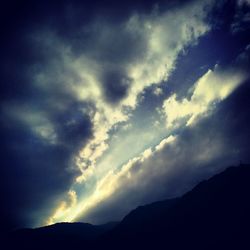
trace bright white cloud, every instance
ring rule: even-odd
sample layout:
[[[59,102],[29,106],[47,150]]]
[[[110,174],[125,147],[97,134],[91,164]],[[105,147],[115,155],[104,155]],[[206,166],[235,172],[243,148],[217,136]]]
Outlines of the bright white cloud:
[[[174,94],[166,100],[164,102],[163,107],[163,111],[167,118],[167,128],[171,128],[185,124],[186,126],[190,126],[194,122],[196,121],[199,116],[204,115],[210,111],[215,107],[217,103],[225,99],[229,95],[233,92],[233,90],[237,87],[245,80],[247,75],[241,71],[237,70],[230,69],[225,71],[222,70],[216,65],[214,70],[210,70],[205,74],[197,81],[193,87],[192,95],[190,99],[186,98],[181,100],[177,100],[176,94]]]
[[[188,5],[179,9],[168,11],[162,14],[155,13],[150,16],[142,16],[136,15],[130,18],[127,24],[127,28],[133,32],[140,32],[144,38],[148,43],[147,51],[145,53],[144,57],[128,65],[128,74],[133,80],[133,84],[131,87],[130,94],[123,102],[124,105],[128,105],[132,107],[136,107],[136,99],[138,94],[145,88],[153,84],[157,84],[167,80],[169,76],[174,69],[176,60],[179,54],[188,46],[195,44],[198,38],[208,32],[210,28],[208,24],[204,22],[204,20],[207,14],[204,9],[208,1],[201,1],[192,5]]]

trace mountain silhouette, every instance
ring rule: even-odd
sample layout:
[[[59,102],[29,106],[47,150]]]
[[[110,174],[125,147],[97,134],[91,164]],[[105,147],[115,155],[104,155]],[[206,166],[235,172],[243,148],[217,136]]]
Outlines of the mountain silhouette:
[[[92,225],[88,223],[66,223],[58,223],[48,226],[32,229],[21,229],[13,232],[9,234],[6,238],[4,242],[6,249],[71,249],[72,247],[76,247],[82,244],[88,244],[88,242],[97,239],[101,235],[107,231],[109,231],[117,225],[117,222],[112,222],[101,225]]]
[[[181,197],[153,203],[145,206],[141,206],[132,211],[119,223],[111,223],[99,226],[83,223],[61,223],[46,227],[35,229],[26,229],[17,231],[10,234],[5,241],[6,249],[202,249],[250,249],[250,165],[242,165],[228,168],[223,172],[211,178],[200,183],[193,189]]]
[[[113,248],[117,248],[122,241],[124,249],[129,248],[139,249],[142,247],[149,249],[250,249],[250,169],[249,165],[241,165],[237,167],[232,167],[208,180],[204,181],[199,184],[192,190],[184,195],[180,198],[172,200],[168,200],[137,208],[125,217],[124,219],[107,237],[110,242],[113,238]]]

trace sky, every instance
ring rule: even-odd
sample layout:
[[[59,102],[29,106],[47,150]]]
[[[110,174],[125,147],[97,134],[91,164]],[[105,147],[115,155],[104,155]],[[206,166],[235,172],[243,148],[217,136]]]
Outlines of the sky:
[[[1,205],[1,227],[7,230],[26,227],[38,227],[59,222],[73,222],[78,221],[98,224],[120,220],[130,211],[138,206],[182,195],[201,181],[221,171],[231,165],[250,162],[250,115],[249,111],[250,103],[250,0],[241,0],[139,1],[67,1],[10,1],[1,7],[1,105],[0,109],[1,159],[0,175]]]

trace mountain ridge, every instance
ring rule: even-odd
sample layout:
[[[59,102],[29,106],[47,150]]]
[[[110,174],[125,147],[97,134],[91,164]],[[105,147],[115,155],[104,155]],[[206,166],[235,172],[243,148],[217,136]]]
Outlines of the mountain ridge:
[[[208,179],[201,182],[191,190],[182,196],[178,198],[156,202],[144,206],[140,206],[133,210],[119,223],[114,224],[105,230],[95,231],[99,226],[95,226],[85,223],[61,223],[50,226],[46,228],[34,229],[34,232],[44,229],[46,233],[40,237],[33,237],[29,232],[27,236],[20,235],[16,238],[11,235],[10,239],[16,243],[19,242],[19,246],[25,245],[24,249],[34,249],[34,245],[40,242],[41,249],[45,247],[50,249],[83,249],[81,245],[95,249],[99,249],[103,247],[111,249],[162,249],[179,249],[247,249],[250,245],[248,239],[250,235],[249,224],[250,226],[250,166],[242,164],[239,166],[229,167],[222,172]],[[88,230],[80,230],[72,234],[63,232],[58,232],[54,235],[50,233],[45,229],[63,226],[66,231],[69,225],[88,227],[94,229],[93,235]],[[87,231],[91,236],[86,237]]]

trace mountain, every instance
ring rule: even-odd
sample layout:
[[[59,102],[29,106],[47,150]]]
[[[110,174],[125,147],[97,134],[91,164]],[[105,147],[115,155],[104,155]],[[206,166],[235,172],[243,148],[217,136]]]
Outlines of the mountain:
[[[11,234],[7,239],[8,249],[124,249],[226,249],[250,249],[250,165],[241,165],[237,167],[230,167],[223,172],[207,180],[202,182],[193,189],[181,197],[177,198],[153,203],[149,205],[139,207],[131,212],[118,224],[114,223],[101,226],[95,226],[83,223],[62,223],[43,228],[22,230]]]
[[[173,200],[168,200],[137,208],[125,217],[123,221],[111,232],[107,236],[107,243],[114,239],[113,248],[119,247],[121,241],[123,243],[122,247],[130,249],[163,249],[181,249],[250,249],[250,165],[242,165],[237,167],[232,167],[208,180],[202,182],[189,192],[177,199]]]
[[[100,225],[92,225],[88,223],[79,223],[59,223],[52,225],[39,228],[31,229],[21,229],[13,232],[7,236],[4,242],[6,249],[70,249],[75,248],[84,244],[85,246],[89,242],[94,240],[107,231],[109,231],[114,228],[117,224],[117,222],[111,222],[106,224]]]

